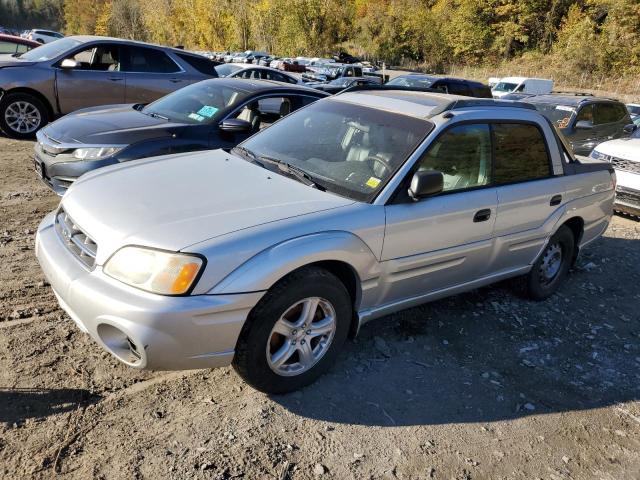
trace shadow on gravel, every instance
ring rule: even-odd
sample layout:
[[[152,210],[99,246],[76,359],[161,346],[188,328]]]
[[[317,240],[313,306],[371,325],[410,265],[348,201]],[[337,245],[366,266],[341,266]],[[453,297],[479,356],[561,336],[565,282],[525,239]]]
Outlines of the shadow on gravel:
[[[15,423],[19,424],[30,418],[43,418],[73,410],[79,407],[95,403],[100,400],[100,396],[90,394],[87,390],[79,389],[48,389],[28,388],[24,389],[16,388],[0,388],[0,422],[11,424]]]
[[[383,318],[365,326],[357,340],[349,345],[334,369],[314,384],[299,392],[271,398],[299,416],[331,422],[379,426],[444,424],[509,420],[525,416],[597,408],[640,399],[640,318],[637,307],[640,296],[640,241],[620,238],[604,238],[583,254],[559,294],[543,302],[532,302],[518,297],[507,282],[460,295]]]

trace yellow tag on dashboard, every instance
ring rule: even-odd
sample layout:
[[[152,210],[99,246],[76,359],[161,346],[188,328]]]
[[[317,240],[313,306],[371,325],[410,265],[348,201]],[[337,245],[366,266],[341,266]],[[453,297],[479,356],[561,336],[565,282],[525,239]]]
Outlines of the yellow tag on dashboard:
[[[371,188],[375,188],[380,184],[381,180],[375,177],[370,177],[365,184],[369,187]]]

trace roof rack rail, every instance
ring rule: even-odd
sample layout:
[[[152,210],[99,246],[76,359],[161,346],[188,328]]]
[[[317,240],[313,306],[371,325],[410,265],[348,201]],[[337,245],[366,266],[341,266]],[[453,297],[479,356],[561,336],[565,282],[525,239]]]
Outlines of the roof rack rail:
[[[581,92],[561,91],[553,91],[550,93],[555,94],[564,95],[592,97],[594,96],[593,94],[586,92]]]

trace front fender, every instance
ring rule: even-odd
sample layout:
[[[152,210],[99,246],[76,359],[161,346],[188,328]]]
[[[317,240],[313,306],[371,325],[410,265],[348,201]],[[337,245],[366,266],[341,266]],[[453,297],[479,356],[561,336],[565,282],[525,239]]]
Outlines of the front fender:
[[[267,290],[279,280],[296,269],[314,263],[325,261],[339,261],[351,266],[358,278],[358,289],[366,288],[366,284],[375,283],[380,273],[379,263],[370,248],[358,237],[351,233],[343,231],[330,231],[311,234],[287,240],[266,249],[252,257],[229,274],[212,289],[208,294],[224,294],[263,291]]]

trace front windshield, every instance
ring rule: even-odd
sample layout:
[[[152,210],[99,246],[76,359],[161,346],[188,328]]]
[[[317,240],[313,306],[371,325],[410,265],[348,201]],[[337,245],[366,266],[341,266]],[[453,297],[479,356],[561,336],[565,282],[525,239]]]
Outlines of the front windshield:
[[[633,115],[640,115],[640,105],[627,105],[627,108],[630,114]]]
[[[260,161],[260,157],[287,163],[305,172],[316,183],[329,191],[360,201],[370,201],[386,184],[434,126],[431,122],[413,117],[334,100],[322,100],[298,111],[273,124],[269,129],[250,138],[241,145]]]
[[[218,74],[218,76],[223,77],[228,76],[236,72],[241,69],[242,69],[242,67],[238,65],[228,64],[221,64],[214,67],[214,68]]]
[[[553,123],[553,125],[560,129],[568,127],[572,116],[575,112],[575,108],[571,106],[550,104],[548,103],[533,103],[537,110]]]
[[[247,92],[234,87],[227,86],[217,80],[205,80],[180,89],[144,107],[141,111],[146,114],[160,117],[172,122],[191,124],[205,124],[214,122],[220,118],[223,110],[243,100],[247,96]]]
[[[392,85],[405,87],[424,88],[430,88],[433,83],[435,79],[427,77],[415,76],[417,77],[403,76],[401,77],[397,77],[387,83],[387,85]]]
[[[519,85],[515,83],[503,82],[499,82],[494,88],[493,90],[499,92],[513,92],[518,86]]]
[[[68,51],[82,44],[82,42],[76,39],[70,38],[64,38],[42,45],[20,55],[18,58],[29,61],[48,61],[56,58]]]

